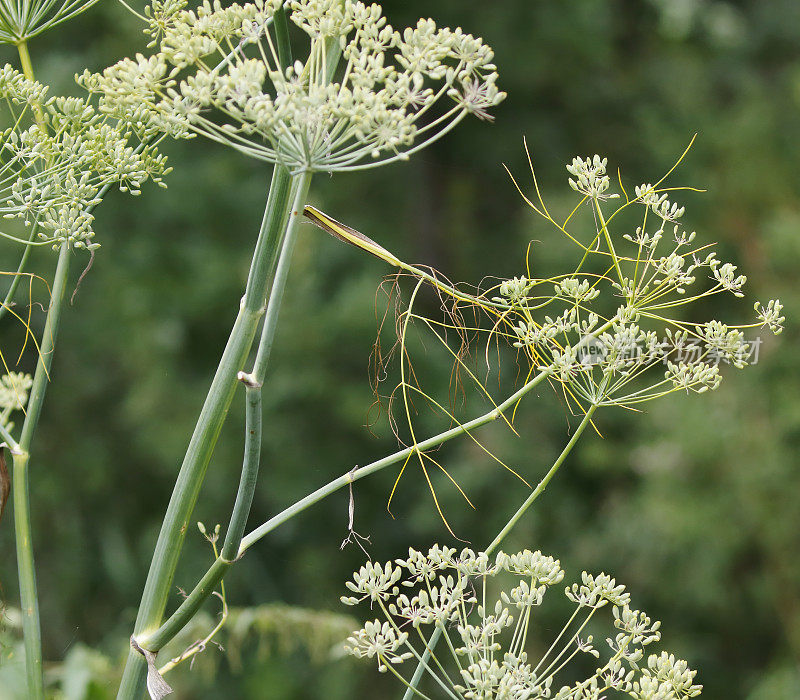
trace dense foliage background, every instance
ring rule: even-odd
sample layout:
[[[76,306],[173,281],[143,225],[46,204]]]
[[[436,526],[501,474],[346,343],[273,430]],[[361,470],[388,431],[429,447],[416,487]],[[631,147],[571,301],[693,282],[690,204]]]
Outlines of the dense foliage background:
[[[634,182],[652,181],[672,164],[696,131],[699,140],[673,182],[709,190],[678,198],[687,205],[686,226],[713,241],[748,274],[753,296],[783,300],[790,323],[784,335],[763,345],[759,364],[730,378],[715,394],[649,403],[645,414],[601,411],[598,426],[604,436],[587,435],[545,496],[514,532],[508,547],[527,547],[560,556],[568,571],[609,570],[631,588],[636,604],[664,622],[664,645],[697,667],[708,698],[793,699],[800,697],[800,577],[797,449],[800,445],[800,371],[796,362],[800,220],[797,173],[800,162],[800,5],[793,0],[495,0],[385,0],[385,12],[396,27],[426,15],[481,35],[495,48],[506,99],[493,126],[471,119],[438,145],[404,164],[360,174],[316,177],[312,202],[380,241],[404,259],[434,265],[453,279],[477,282],[486,275],[522,275],[529,240],[533,267],[570,266],[572,251],[522,204],[501,164],[529,183],[522,138],[530,143],[546,197],[565,208],[566,163],[576,154],[603,153]],[[137,199],[115,195],[99,209],[96,228],[102,247],[64,319],[51,388],[32,462],[34,528],[47,660],[65,658],[68,697],[105,697],[128,638],[155,538],[180,459],[237,308],[268,182],[268,168],[198,139],[165,146],[175,168],[167,192],[150,187]],[[365,428],[371,416],[368,359],[376,333],[375,292],[386,267],[306,226],[296,253],[265,397],[264,467],[251,521],[254,526],[329,478],[392,450],[396,445],[384,420]],[[303,514],[253,549],[226,579],[232,606],[285,603],[308,611],[261,607],[249,632],[244,624],[221,639],[229,654],[212,649],[173,680],[182,698],[311,698],[396,697],[398,688],[370,665],[330,658],[325,631],[336,637],[343,623],[311,611],[340,613],[344,581],[365,557],[356,547],[338,549],[347,525],[346,493]],[[63,92],[77,92],[71,77],[86,65],[95,70],[144,47],[135,19],[110,0],[30,46],[39,76]],[[371,537],[370,554],[379,560],[401,555],[409,545],[453,544],[417,472],[405,476],[390,516],[385,507],[396,470],[356,485],[356,528]],[[453,489],[440,488],[443,505],[458,535],[481,547],[523,499],[523,488],[466,441],[440,452],[479,508],[471,512]],[[567,439],[570,420],[557,396],[546,390],[518,414],[519,440],[495,424],[482,434],[504,459],[535,480]],[[244,394],[235,402],[195,516],[209,524],[224,522],[233,499],[241,457]],[[13,539],[9,514],[0,524],[0,596],[11,607],[17,599]],[[210,558],[208,546],[198,535],[190,536],[175,584],[190,587]],[[446,394],[449,366],[435,353],[420,359],[435,390]],[[13,646],[1,650],[0,697],[12,692]],[[38,250],[35,270],[50,276],[55,256]],[[725,312],[750,317],[751,307],[732,304]],[[3,269],[11,268],[12,249],[2,246]],[[3,344],[19,330],[5,319]],[[474,396],[465,410],[474,416],[483,406]]]

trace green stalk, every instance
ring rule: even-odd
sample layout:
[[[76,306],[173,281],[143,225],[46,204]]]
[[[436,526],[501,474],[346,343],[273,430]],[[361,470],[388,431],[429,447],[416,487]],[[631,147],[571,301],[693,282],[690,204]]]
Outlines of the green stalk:
[[[66,241],[61,244],[48,313],[19,443],[12,449],[13,459],[13,496],[16,546],[26,664],[28,697],[34,700],[44,697],[42,671],[41,632],[32,541],[28,470],[30,445],[39,420],[49,379],[57,334],[64,300],[70,260],[70,245]]]
[[[277,321],[289,272],[291,258],[311,178],[310,173],[302,173],[298,177],[285,237],[274,277],[258,351],[252,373],[239,373],[239,379],[245,383],[247,394],[245,455],[239,486],[225,541],[219,557],[191,593],[165,623],[152,634],[135,635],[138,646],[157,652],[184,627],[211,593],[216,585],[239,556],[239,549],[254,495],[259,466],[261,439],[261,390],[277,325]]]
[[[550,481],[563,463],[586,428],[590,423],[597,406],[592,404],[587,411],[584,417],[571,438],[547,473],[490,544],[485,550],[488,555],[500,545],[502,541],[519,520],[546,488]],[[442,628],[437,626],[428,641],[426,647],[402,700],[410,700],[418,693],[417,689],[425,670],[428,661],[442,633]]]
[[[22,70],[25,77],[32,81],[36,81],[32,65],[31,59],[26,40],[23,40],[16,44],[18,51]],[[44,118],[44,114],[39,104],[35,104],[33,107],[35,119],[37,123],[42,129],[46,129],[46,123]]]
[[[421,442],[416,445],[396,452],[361,468],[348,472],[313,492],[278,514],[243,538],[234,559],[219,556],[181,605],[156,632],[149,636],[136,638],[140,647],[156,652],[169,642],[188,622],[222,579],[235,560],[243,556],[248,548],[278,527],[316,503],[354,482],[394,464],[404,461],[415,451],[426,451],[493,421],[549,376],[549,371],[543,371],[492,410],[478,417]]]
[[[28,697],[37,700],[43,696],[41,633],[31,530],[29,484],[28,475],[31,443],[39,421],[48,384],[64,300],[70,262],[70,245],[64,240],[60,249],[42,341],[19,443],[8,441],[9,435],[4,436],[10,447],[13,457],[13,476],[15,532],[22,613],[28,689]],[[23,254],[16,276],[6,296],[0,315],[6,310],[12,301],[30,252],[29,245]],[[27,43],[23,40],[17,46],[23,74],[31,81],[35,78]],[[34,105],[34,118],[44,131],[47,127],[40,105]],[[110,187],[107,183],[97,195],[101,199]],[[35,224],[29,239],[34,237],[37,228]],[[89,213],[96,207],[92,206],[86,209]]]
[[[250,374],[241,374],[239,378],[246,384],[246,428],[245,455],[239,489],[221,554],[221,558],[232,561],[238,557],[240,545],[251,507],[259,468],[262,425],[262,388],[274,340],[300,221],[307,196],[311,178],[310,174],[302,174],[298,183],[283,245],[273,281],[259,345],[253,369]]]
[[[41,634],[36,577],[32,543],[29,495],[28,465],[29,457],[27,452],[14,452],[13,457],[13,494],[16,548],[25,655],[27,687],[28,697],[37,700],[44,697],[42,670],[42,657]]]
[[[262,384],[241,373],[240,377],[246,384],[245,445],[243,465],[236,497],[225,539],[220,555],[223,560],[232,562],[236,559],[239,546],[251,508],[258,476],[260,461],[262,426]]]
[[[246,550],[269,533],[307,508],[339,490],[348,486],[352,483],[387,467],[405,460],[415,452],[424,452],[434,448],[456,437],[469,433],[479,427],[498,419],[505,411],[509,409],[525,395],[550,375],[550,370],[545,370],[529,381],[495,408],[469,421],[420,442],[416,445],[401,450],[341,476],[303,498],[251,532],[243,538],[239,553],[241,557]]]
[[[36,700],[44,697],[42,662],[41,630],[32,537],[28,470],[32,437],[38,424],[47,387],[64,299],[70,261],[68,241],[64,241],[60,248],[48,312],[39,354],[19,443],[13,449],[13,491],[15,536],[26,664],[27,689],[29,698]],[[26,42],[22,41],[17,46],[23,73],[30,80],[36,80]],[[43,130],[47,127],[40,106],[35,105],[34,112],[37,122]],[[13,296],[14,284],[8,296]],[[20,266],[25,263],[27,251]]]
[[[172,494],[155,548],[134,629],[134,636],[146,635],[157,630],[161,622],[186,531],[215,446],[238,383],[238,376],[251,350],[259,321],[264,311],[264,304],[270,279],[275,269],[289,212],[292,177],[284,167],[275,166],[267,203],[252,261],[245,293],[235,322],[192,436]],[[142,693],[146,671],[145,659],[138,651],[130,649],[117,698],[136,698]]]
[[[279,61],[283,67],[289,67],[292,63],[292,56],[287,16],[285,6],[281,5],[275,12],[274,17],[274,23]]]
[[[547,473],[536,487],[486,549],[487,554],[497,548],[506,536],[538,497],[542,494],[573,448],[589,424],[598,405],[591,405],[569,441]]]

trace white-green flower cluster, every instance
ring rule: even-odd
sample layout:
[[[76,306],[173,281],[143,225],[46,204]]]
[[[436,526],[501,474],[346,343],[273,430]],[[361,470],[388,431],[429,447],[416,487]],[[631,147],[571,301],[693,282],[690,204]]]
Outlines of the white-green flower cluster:
[[[606,173],[607,159],[596,156],[591,159],[575,158],[567,168],[574,177],[568,183],[588,201],[595,226],[588,237],[568,232],[564,224],[555,221],[542,201],[528,203],[580,247],[580,263],[573,274],[543,279],[513,278],[494,287],[485,297],[476,298],[476,303],[499,318],[495,328],[502,328],[513,345],[526,353],[532,365],[562,384],[567,395],[581,405],[632,405],[680,390],[701,393],[720,386],[722,364],[743,368],[755,359],[760,339],[747,340],[744,330],[765,327],[779,334],[785,321],[779,300],[755,304],[758,322],[736,326],[716,320],[688,320],[681,310],[699,299],[726,292],[741,298],[746,280],[732,263],[720,261],[709,246],[695,243],[696,233],[683,230],[674,221],[685,214],[685,208],[667,199],[667,190],[651,184],[636,186],[633,200],[622,190],[625,201],[612,212],[603,211],[611,183]],[[626,231],[621,223],[637,206],[642,212],[641,225]],[[566,221],[579,220],[573,211]]]
[[[156,128],[176,136],[202,134],[264,161],[284,164],[292,170],[326,171],[358,169],[404,158],[439,138],[470,113],[489,120],[489,110],[506,97],[498,88],[492,50],[479,39],[458,29],[438,28],[432,19],[420,20],[415,27],[396,32],[386,21],[379,6],[346,0],[293,0],[287,4],[292,22],[304,32],[310,45],[307,57],[282,66],[272,24],[281,0],[256,0],[251,3],[225,6],[208,0],[191,10],[180,0],[159,0],[146,11],[148,29],[158,53],[123,60],[98,75],[83,74],[82,84],[101,95],[101,109],[110,114],[124,114],[135,108],[141,132]],[[445,100],[450,106],[436,107]]]
[[[443,636],[431,661],[423,662],[427,674],[446,696],[468,700],[602,700],[611,691],[639,700],[677,700],[699,696],[703,687],[694,683],[696,672],[667,652],[645,656],[645,648],[660,640],[660,623],[630,606],[630,594],[609,575],[582,573],[581,582],[566,587],[565,594],[575,610],[557,635],[533,625],[547,592],[562,582],[565,574],[558,559],[527,550],[514,554],[499,553],[494,556],[435,545],[426,553],[411,549],[407,559],[363,566],[346,586],[357,595],[341,598],[349,606],[368,600],[373,610],[379,609],[384,618],[368,621],[346,641],[346,651],[356,657],[375,659],[381,672],[390,672],[407,683],[401,668],[408,660],[416,667],[434,628]],[[593,636],[585,631],[602,608],[610,608],[613,631],[602,646],[595,647]],[[596,665],[594,673],[575,682],[575,658],[590,658]],[[547,650],[535,663],[527,651],[533,641]],[[444,650],[450,651],[450,663],[445,657]]]
[[[122,190],[136,195],[147,178],[163,185],[161,179],[168,171],[165,157],[159,154],[155,146],[140,142],[126,121],[100,114],[87,100],[73,97],[47,97],[47,87],[29,79],[7,64],[0,71],[0,91],[7,105],[9,121],[15,125],[0,132],[0,213],[4,218],[21,220],[30,231],[29,240],[15,238],[22,244],[50,244],[57,248],[64,241],[75,247],[95,248],[92,210],[99,202],[107,186],[116,185]],[[11,234],[0,232],[5,237],[15,239]]]
[[[776,335],[781,333],[783,329],[783,324],[785,320],[785,316],[781,315],[783,307],[779,300],[770,300],[766,307],[759,302],[755,302],[754,308],[758,313],[757,317],[760,322]]]
[[[619,194],[605,194],[610,185],[610,178],[606,173],[607,159],[595,154],[593,158],[588,158],[575,157],[570,165],[566,166],[567,171],[575,177],[575,179],[569,178],[569,183],[573,190],[591,198],[617,198]]]
[[[671,202],[666,193],[658,191],[651,183],[635,186],[634,190],[637,200],[647,207],[660,218],[666,221],[674,221],[682,217],[685,212],[685,208]]]
[[[13,412],[24,408],[28,399],[28,393],[32,385],[32,377],[28,374],[17,372],[10,372],[0,377],[0,425],[8,430],[13,429],[13,424],[9,419]]]

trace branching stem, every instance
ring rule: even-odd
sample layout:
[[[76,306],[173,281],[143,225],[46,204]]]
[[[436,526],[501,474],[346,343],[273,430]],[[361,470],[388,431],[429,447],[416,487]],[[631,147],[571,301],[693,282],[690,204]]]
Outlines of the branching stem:
[[[549,370],[544,370],[529,381],[495,408],[472,420],[443,432],[408,448],[403,449],[356,470],[351,470],[306,496],[242,538],[236,558],[241,557],[251,546],[285,522],[332,494],[358,480],[406,459],[415,452],[430,450],[460,435],[466,434],[479,427],[498,419],[503,412],[510,409],[524,396],[549,376]],[[177,610],[157,631],[150,635],[137,636],[137,641],[142,647],[152,651],[158,651],[184,627],[211,593],[234,562],[221,556],[213,564]]]
[[[245,294],[236,320],[191,439],[172,494],[153,555],[134,630],[137,639],[157,630],[161,622],[186,531],[215,446],[239,382],[238,377],[251,350],[259,321],[263,314],[269,281],[276,267],[289,213],[293,178],[285,168],[275,166],[267,204],[252,261]],[[141,654],[131,648],[117,698],[138,698],[144,686],[147,665]]]

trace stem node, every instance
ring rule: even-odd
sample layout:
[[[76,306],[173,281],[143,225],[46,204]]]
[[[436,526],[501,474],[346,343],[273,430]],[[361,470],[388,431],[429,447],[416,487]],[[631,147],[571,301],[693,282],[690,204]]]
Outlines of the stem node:
[[[237,375],[237,379],[244,384],[247,388],[254,389],[259,389],[262,387],[262,383],[255,378],[252,373],[247,373],[241,370]]]

